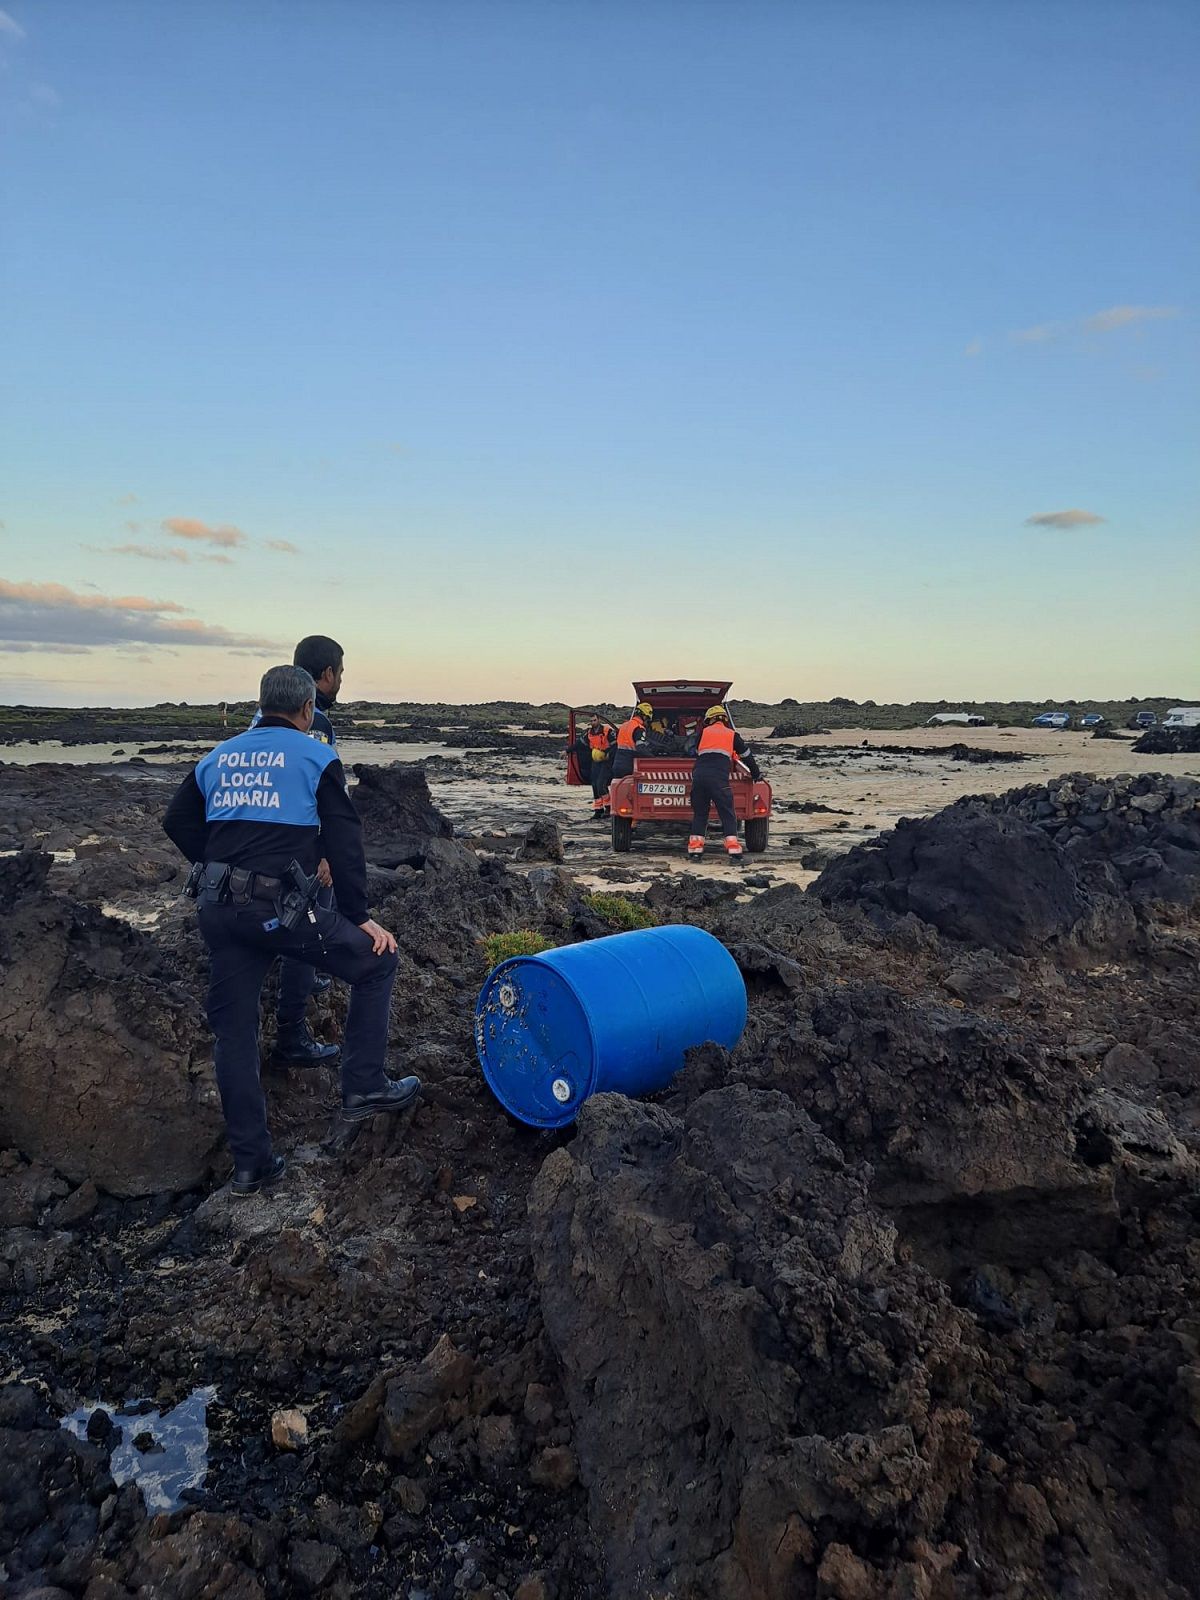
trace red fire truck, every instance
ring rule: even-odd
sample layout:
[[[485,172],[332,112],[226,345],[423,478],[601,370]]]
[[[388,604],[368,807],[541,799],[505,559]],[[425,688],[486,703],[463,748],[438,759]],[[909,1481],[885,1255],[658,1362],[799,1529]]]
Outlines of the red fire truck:
[[[613,781],[610,792],[613,850],[627,852],[635,835],[663,825],[689,832],[691,819],[691,774],[695,759],[682,755],[661,755],[639,752],[635,757],[633,774]],[[653,707],[655,723],[664,723],[666,733],[689,739],[709,706],[724,704],[731,685],[727,682],[694,678],[634,682],[634,703],[647,702]],[[734,774],[731,784],[736,814],[742,824],[745,850],[752,853],[762,852],[767,846],[772,797],[770,784]],[[565,782],[571,785],[585,784],[575,749],[577,710],[569,712],[569,742]]]

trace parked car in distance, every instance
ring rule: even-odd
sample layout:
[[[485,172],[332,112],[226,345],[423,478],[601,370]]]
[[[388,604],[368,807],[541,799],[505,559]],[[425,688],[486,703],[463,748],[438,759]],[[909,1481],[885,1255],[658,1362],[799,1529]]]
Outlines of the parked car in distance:
[[[933,714],[924,726],[931,727],[950,725],[956,725],[980,727],[988,725],[986,718],[979,714],[961,712]]]
[[[1097,713],[1090,713],[1080,717],[1080,728],[1096,728],[1104,725],[1106,720],[1103,716]]]
[[[1032,726],[1041,728],[1066,729],[1071,726],[1072,719],[1070,712],[1060,711],[1050,711],[1035,716],[1032,720]]]
[[[1127,723],[1127,728],[1145,730],[1156,726],[1158,720],[1155,713],[1143,710],[1133,714]]]
[[[1200,707],[1172,707],[1163,719],[1162,726],[1168,728],[1200,727]]]

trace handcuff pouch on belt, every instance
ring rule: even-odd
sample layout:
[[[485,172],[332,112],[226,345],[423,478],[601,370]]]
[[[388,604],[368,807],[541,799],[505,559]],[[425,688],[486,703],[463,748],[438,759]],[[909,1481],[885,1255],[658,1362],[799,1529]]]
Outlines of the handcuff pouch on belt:
[[[210,897],[218,903],[226,903],[230,899],[229,886],[233,870],[224,863],[194,862],[184,886],[183,893],[194,900],[201,896]]]

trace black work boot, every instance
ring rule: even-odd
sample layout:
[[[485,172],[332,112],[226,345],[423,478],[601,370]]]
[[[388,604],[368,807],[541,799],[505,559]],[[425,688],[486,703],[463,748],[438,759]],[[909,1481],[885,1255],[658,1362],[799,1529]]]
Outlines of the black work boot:
[[[398,1080],[388,1080],[382,1089],[366,1094],[343,1094],[342,1115],[346,1121],[360,1121],[382,1112],[397,1112],[407,1110],[418,1097],[421,1086],[420,1078],[408,1076]]]
[[[284,1157],[276,1155],[265,1165],[235,1170],[230,1186],[232,1195],[239,1197],[248,1197],[265,1189],[273,1187],[281,1181],[286,1171],[286,1163]]]
[[[313,1068],[332,1064],[340,1056],[340,1047],[335,1044],[324,1044],[314,1038],[305,1022],[280,1028],[271,1059],[273,1065],[285,1067]]]
[[[315,976],[312,988],[312,993],[314,996],[322,994],[328,991],[331,986],[333,980],[329,974],[318,972]]]

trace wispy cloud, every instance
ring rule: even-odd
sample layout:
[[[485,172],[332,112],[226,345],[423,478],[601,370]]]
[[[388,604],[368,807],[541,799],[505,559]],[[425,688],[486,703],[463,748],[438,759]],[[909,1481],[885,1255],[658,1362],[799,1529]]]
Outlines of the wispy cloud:
[[[968,343],[963,352],[967,357],[978,357],[982,352],[983,346],[983,342],[980,338],[975,338]]]
[[[1175,306],[1153,306],[1117,305],[1092,315],[1084,320],[1082,325],[1085,331],[1095,333],[1108,332],[1142,322],[1177,318],[1182,308]]]
[[[190,565],[194,560],[211,564],[234,565],[232,558],[225,553],[201,553],[195,556],[185,548],[168,545],[148,545],[137,542],[128,542],[123,544],[104,546],[85,544],[81,547],[96,554],[132,556],[155,561]],[[138,523],[126,523],[131,532],[138,532]]]
[[[1116,305],[1078,319],[1043,323],[1016,330],[1009,334],[1009,341],[1020,344],[1037,344],[1061,340],[1074,334],[1102,335],[1150,321],[1173,319],[1182,314],[1179,306]]]
[[[131,506],[139,503],[139,496],[135,493],[131,492],[127,492],[118,497],[115,504],[119,506]]]
[[[7,11],[0,10],[0,34],[4,34],[17,39],[24,39],[26,35],[25,31]]]
[[[224,549],[245,547],[249,542],[246,534],[239,528],[229,525],[212,526],[198,519],[183,517],[171,517],[163,520],[162,529],[174,537],[192,541],[208,543]]]
[[[92,544],[86,544],[81,547],[96,554],[129,555],[151,560],[184,564],[190,564],[191,557],[188,551],[179,547],[166,545],[156,546],[130,542],[120,545],[100,546]],[[132,525],[130,531],[137,532],[137,525]]]
[[[1008,337],[1016,343],[1042,343],[1056,338],[1069,328],[1070,324],[1056,323],[1043,323],[1012,332]]]
[[[1066,510],[1037,514],[1026,518],[1026,526],[1044,527],[1062,530],[1067,530],[1104,523],[1106,519],[1102,516],[1080,508],[1071,508]]]
[[[84,595],[57,583],[16,583],[0,578],[0,649],[21,649],[24,645],[63,646],[91,649],[133,643],[275,650],[277,641],[239,634],[190,616],[180,603],[137,595],[118,596]]]
[[[289,554],[299,554],[298,546],[285,539],[270,539],[265,542],[267,548],[273,551]]]
[[[58,643],[18,642],[0,644],[0,654],[11,655],[19,654],[48,653],[71,655],[85,655],[91,652],[88,646]]]
[[[31,85],[29,91],[29,99],[32,104],[43,110],[58,110],[62,104],[62,98],[58,91],[48,84],[39,82]]]

